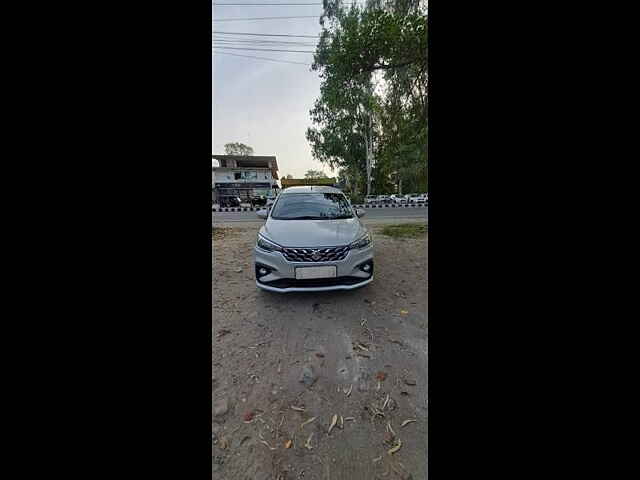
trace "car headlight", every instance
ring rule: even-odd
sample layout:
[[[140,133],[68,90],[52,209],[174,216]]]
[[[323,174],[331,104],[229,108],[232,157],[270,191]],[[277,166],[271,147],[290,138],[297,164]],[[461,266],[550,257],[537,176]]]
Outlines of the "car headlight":
[[[371,245],[372,242],[371,235],[368,233],[356,241],[349,245],[350,249],[362,249],[367,247]]]
[[[257,241],[257,246],[261,249],[267,251],[276,251],[280,252],[282,251],[282,247],[268,240],[262,236],[258,234]]]

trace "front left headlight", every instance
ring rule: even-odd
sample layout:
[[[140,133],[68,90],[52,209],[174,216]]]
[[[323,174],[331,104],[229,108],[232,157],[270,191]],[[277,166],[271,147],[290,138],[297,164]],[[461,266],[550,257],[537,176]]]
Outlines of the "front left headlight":
[[[362,249],[367,247],[371,245],[372,241],[372,239],[370,233],[367,233],[359,239],[351,244],[349,245],[350,249]]]

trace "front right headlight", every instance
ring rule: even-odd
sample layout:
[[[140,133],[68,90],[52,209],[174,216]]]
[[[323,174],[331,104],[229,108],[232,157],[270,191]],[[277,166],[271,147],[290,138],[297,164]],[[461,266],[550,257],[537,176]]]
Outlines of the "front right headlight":
[[[258,233],[257,241],[257,245],[260,249],[271,252],[276,251],[280,252],[282,251],[282,247],[268,240],[259,234]]]

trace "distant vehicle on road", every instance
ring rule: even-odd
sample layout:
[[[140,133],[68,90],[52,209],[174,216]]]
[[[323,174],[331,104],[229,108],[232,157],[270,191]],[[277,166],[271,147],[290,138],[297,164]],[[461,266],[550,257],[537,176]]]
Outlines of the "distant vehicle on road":
[[[277,199],[278,194],[271,193],[266,196],[266,206],[268,207],[272,206],[275,201],[276,197]]]
[[[236,207],[240,207],[241,205],[241,201],[240,197],[227,195],[228,196],[220,196],[219,201],[219,205],[221,208]]]
[[[378,203],[387,204],[392,202],[392,199],[387,195],[378,195],[377,199],[378,201]]]
[[[414,204],[426,203],[426,199],[421,195],[419,194],[410,194],[408,197],[408,203],[416,203]]]
[[[399,204],[403,204],[407,203],[407,200],[405,196],[404,195],[394,194],[390,196],[390,197],[394,203]]]
[[[257,216],[267,220],[259,232],[254,250],[256,286],[260,288],[281,293],[307,291],[350,290],[364,286],[373,280],[374,268],[372,236],[358,218],[365,214],[365,210],[353,208],[339,189],[322,186],[293,186],[281,192],[271,209],[257,211]]]
[[[262,195],[258,195],[260,196],[254,196],[250,197],[250,203],[251,207],[260,206],[266,206],[267,202],[267,197]]]
[[[366,204],[377,203],[378,201],[378,197],[375,195],[369,195],[365,197],[365,202]]]

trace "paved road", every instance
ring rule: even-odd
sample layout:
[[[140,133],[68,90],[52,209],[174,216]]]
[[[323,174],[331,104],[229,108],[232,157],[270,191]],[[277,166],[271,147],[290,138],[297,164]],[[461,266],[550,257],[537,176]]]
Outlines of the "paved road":
[[[386,220],[401,219],[412,219],[416,220],[421,219],[428,220],[427,207],[411,207],[409,208],[375,208],[365,209],[366,214],[363,218],[364,223],[368,220],[375,220],[382,219]],[[214,223],[241,222],[252,222],[261,221],[257,216],[255,212],[216,212],[212,214]]]

